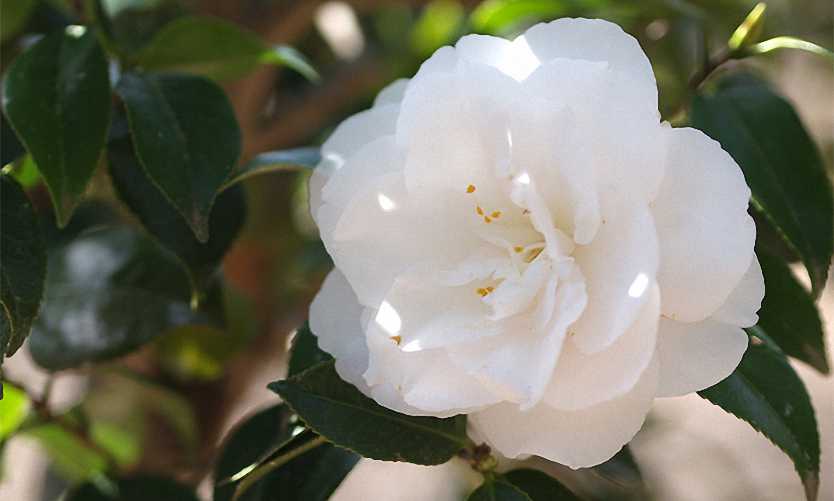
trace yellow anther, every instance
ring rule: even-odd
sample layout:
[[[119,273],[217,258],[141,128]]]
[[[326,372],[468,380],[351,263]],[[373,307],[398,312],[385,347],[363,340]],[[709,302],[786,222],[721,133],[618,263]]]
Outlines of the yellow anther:
[[[467,187],[466,192],[470,194],[476,191],[476,189],[475,185],[471,184],[470,183]]]
[[[476,209],[477,214],[480,215],[484,215],[484,213],[483,209],[479,206],[477,206]]]
[[[502,214],[501,211],[493,211],[490,216],[495,219],[499,218],[501,215]]]
[[[400,345],[402,340],[401,336],[397,335],[396,336],[392,336],[391,338],[395,343],[398,347]]]
[[[529,254],[525,260],[525,261],[529,263],[536,259],[542,252],[544,249],[542,246],[541,248],[533,249]]]
[[[491,223],[492,221],[492,219],[488,216],[484,216],[484,219],[485,223]]]
[[[476,293],[482,297],[485,297],[494,291],[494,287],[490,286],[488,286],[488,287],[476,289]]]
[[[494,287],[490,286],[488,286],[487,288],[486,286],[487,293],[490,293],[494,291]]]
[[[516,253],[520,253],[523,252],[524,248],[525,247],[520,246],[516,246],[512,248]]]
[[[524,209],[522,212],[522,214],[526,215],[530,213],[531,212],[527,209]]]

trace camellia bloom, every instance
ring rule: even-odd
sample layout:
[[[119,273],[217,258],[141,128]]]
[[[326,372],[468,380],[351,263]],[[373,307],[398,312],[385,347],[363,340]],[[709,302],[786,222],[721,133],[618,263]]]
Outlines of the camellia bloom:
[[[754,253],[755,227],[747,212],[750,191],[738,166],[718,144],[699,131],[660,123],[653,70],[636,40],[611,23],[598,20],[562,19],[535,26],[513,41],[474,34],[436,52],[410,80],[397,81],[379,94],[372,108],[343,121],[322,148],[323,159],[310,181],[311,208],[322,238],[336,265],[311,306],[310,325],[322,348],[334,356],[339,374],[382,405],[409,415],[448,416],[467,413],[470,433],[508,457],[536,455],[576,468],[599,464],[614,455],[640,428],[655,397],[683,395],[715,384],[735,370],[749,342],[742,328],[754,325],[764,292],[763,277]]]

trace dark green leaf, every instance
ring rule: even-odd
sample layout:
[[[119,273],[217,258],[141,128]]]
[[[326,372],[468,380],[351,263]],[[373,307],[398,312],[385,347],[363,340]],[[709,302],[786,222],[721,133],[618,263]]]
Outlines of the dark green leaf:
[[[502,479],[488,479],[466,498],[469,501],[535,501],[529,496],[523,491],[514,485]],[[562,499],[560,498],[546,498],[549,499]]]
[[[195,501],[199,499],[192,488],[183,485],[169,478],[145,475],[140,475],[129,478],[121,479],[113,485],[103,485],[91,482],[76,487],[65,496],[64,501]]]
[[[505,477],[508,482],[517,487],[527,494],[532,501],[577,501],[581,499],[554,478],[540,471],[531,469],[518,469],[506,473]]]
[[[233,111],[222,89],[208,79],[186,75],[155,75],[127,73],[120,80],[117,91],[125,103],[136,153],[149,178],[166,196],[186,220],[199,241],[206,242],[209,237],[209,217],[218,192],[236,164],[241,149],[241,136]]]
[[[14,131],[9,124],[4,114],[0,114],[0,167],[6,166],[17,159],[25,153],[25,150]]]
[[[52,197],[59,226],[66,224],[84,192],[97,164],[105,141],[110,117],[111,97],[107,62],[94,33],[81,26],[70,26],[61,32],[46,36],[15,60],[5,75],[3,105],[7,117],[25,146],[35,159]]]
[[[787,354],[807,363],[822,373],[827,374],[829,370],[824,343],[824,332],[819,312],[809,293],[798,281],[788,266],[780,259],[763,252],[758,253],[764,276],[766,293],[759,313],[759,321],[756,327],[763,331]]]
[[[54,251],[50,257],[46,299],[41,314],[34,326],[29,347],[34,360],[45,369],[56,370],[77,366],[87,362],[104,360],[123,355],[148,342],[168,328],[195,320],[195,315],[188,306],[190,292],[187,277],[173,257],[161,251],[154,243],[128,228],[114,228],[88,232],[81,235],[67,245]]]
[[[287,46],[270,48],[255,34],[224,20],[208,17],[182,17],[166,25],[138,55],[138,64],[146,69],[161,70],[177,69],[200,74],[218,79],[227,79],[240,77],[263,63],[289,66],[310,79],[314,79],[319,76],[299,52]]]
[[[296,435],[303,427],[283,403],[260,412],[243,422],[230,436],[225,445],[215,472],[216,484],[213,501],[227,501],[231,499],[236,487],[235,483],[223,481],[232,477],[237,480],[253,470],[255,466],[283,451],[291,449],[316,436],[311,433]],[[324,444],[300,456],[268,474],[249,488],[243,496],[241,501],[270,501],[276,499],[315,501],[326,501],[359,459],[356,454],[329,444]]]
[[[0,42],[5,42],[22,30],[27,20],[33,9],[37,4],[37,0],[4,0],[0,5]]]
[[[303,147],[294,149],[268,152],[257,155],[240,169],[236,170],[225,186],[231,186],[253,176],[266,173],[297,170],[301,168],[315,168],[321,158],[319,148],[311,147]]]
[[[406,461],[418,464],[431,465],[444,463],[468,443],[463,415],[445,419],[403,415],[381,406],[363,394],[353,386],[341,380],[336,372],[333,362],[324,362],[286,380],[271,383],[269,387],[283,398],[313,430],[335,444],[355,451],[365,457],[390,461]]]
[[[713,94],[697,96],[693,103],[692,124],[720,142],[739,164],[751,189],[754,207],[763,212],[768,220],[802,259],[811,279],[814,293],[817,297],[825,283],[832,254],[832,240],[834,207],[830,182],[823,166],[819,152],[790,104],[762,83],[748,76],[725,79]]]
[[[2,174],[0,180],[0,227],[3,235],[0,244],[0,315],[4,318],[0,329],[0,366],[4,355],[11,356],[21,345],[30,332],[31,325],[39,310],[43,293],[46,270],[46,252],[37,218],[28,198],[18,183],[8,175]]]
[[[319,363],[332,360],[332,356],[320,349],[318,345],[316,336],[312,334],[306,322],[296,333],[293,339],[290,358],[288,366],[288,377],[291,377]]]
[[[698,393],[703,397],[726,411],[747,422],[785,452],[791,459],[803,482],[808,500],[816,500],[819,481],[820,446],[816,418],[806,389],[784,355],[774,343],[761,334],[756,334],[736,371],[720,383]]]
[[[209,240],[203,244],[196,238],[181,216],[150,180],[137,160],[128,136],[111,141],[108,147],[109,168],[114,185],[119,195],[148,231],[164,246],[180,258],[190,275],[195,292],[201,296],[216,273],[224,256],[242,228],[246,215],[245,196],[240,186],[223,191],[217,198],[209,220]]]

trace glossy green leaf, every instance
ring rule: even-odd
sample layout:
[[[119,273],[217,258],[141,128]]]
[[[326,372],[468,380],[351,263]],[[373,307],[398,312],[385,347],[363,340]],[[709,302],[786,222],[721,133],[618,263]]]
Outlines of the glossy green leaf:
[[[0,444],[7,440],[18,428],[26,418],[29,410],[30,404],[28,397],[24,391],[2,380],[2,390],[0,390],[0,421]]]
[[[320,162],[321,158],[319,148],[311,147],[304,147],[293,149],[268,152],[257,155],[240,169],[236,170],[226,184],[227,188],[253,176],[274,172],[292,171],[305,168],[312,169]]]
[[[311,332],[306,322],[296,333],[293,338],[292,345],[288,367],[288,377],[296,375],[313,366],[333,359],[333,357],[319,348],[316,336]]]
[[[151,75],[127,72],[120,81],[116,90],[125,103],[136,154],[147,175],[182,215],[200,242],[209,240],[209,217],[219,190],[231,173],[240,154],[241,136],[232,108],[222,89],[209,80],[196,76],[172,74]]]
[[[5,42],[20,32],[24,27],[33,9],[38,4],[37,0],[4,0],[0,5],[0,42]]]
[[[242,228],[246,217],[246,206],[245,197],[241,187],[236,187],[223,191],[217,198],[209,220],[209,240],[203,243],[199,241],[181,216],[149,178],[139,163],[128,138],[124,137],[110,142],[108,146],[109,171],[118,194],[154,238],[178,257],[189,272],[195,294],[202,296],[215,276],[223,258]]]
[[[773,342],[763,335],[757,333],[735,372],[718,384],[698,393],[703,397],[726,411],[747,422],[771,441],[790,457],[804,484],[807,500],[816,500],[819,482],[820,448],[818,428],[813,408],[804,385],[784,355]]]
[[[569,6],[565,3],[551,0],[487,0],[479,5],[471,14],[470,21],[475,31],[483,33],[500,33],[523,21],[551,19],[565,14]]]
[[[739,164],[752,191],[752,203],[779,232],[805,264],[812,282],[814,295],[818,296],[825,283],[832,254],[834,206],[830,182],[819,153],[791,105],[761,82],[749,77],[739,77],[723,79],[715,93],[697,96],[693,103],[692,124],[720,142]]]
[[[0,316],[4,317],[0,330],[0,365],[4,355],[12,356],[29,334],[31,325],[39,310],[44,289],[44,283],[46,272],[46,252],[37,217],[29,200],[18,183],[7,174],[0,174],[0,230],[2,234],[2,247],[0,251]]]
[[[160,250],[153,242],[127,227],[105,229],[84,233],[63,247],[55,250],[50,257],[46,298],[30,339],[29,347],[34,360],[45,369],[57,370],[121,356],[145,344],[170,327],[194,321],[196,315],[189,307],[190,288],[186,275],[174,258]]]
[[[528,469],[518,469],[507,473],[503,476],[508,482],[520,489],[529,496],[532,501],[578,501],[581,499],[554,478],[538,470]]]
[[[807,363],[822,373],[827,374],[829,370],[824,342],[825,337],[820,314],[808,291],[797,279],[785,262],[766,253],[759,251],[758,256],[762,267],[765,283],[765,297],[758,313],[759,321],[756,327],[766,333],[786,354]]]
[[[508,482],[502,478],[497,479],[488,479],[467,497],[467,501],[536,501],[518,487]],[[546,498],[549,499],[560,499],[558,498]]]
[[[291,408],[316,432],[335,444],[350,449],[368,458],[391,461],[404,461],[427,465],[440,464],[448,460],[468,443],[465,427],[465,416],[461,415],[450,418],[419,417],[403,415],[381,406],[363,394],[352,385],[341,380],[336,372],[333,362],[324,362],[290,378],[269,384],[269,388],[278,393]]]
[[[189,16],[177,19],[165,26],[138,55],[138,64],[146,69],[159,70],[176,69],[204,75],[218,79],[228,79],[242,76],[261,64],[271,64],[287,66],[297,71],[309,79],[318,79],[317,73],[301,54],[289,47],[281,46],[273,48],[264,43],[256,34],[246,30],[235,24],[218,18]]]
[[[114,485],[104,486],[100,483],[88,482],[73,489],[64,497],[65,501],[194,501],[199,500],[193,488],[181,484],[169,478],[146,475],[139,475],[132,477],[118,480]]]
[[[68,26],[65,30],[46,36],[15,59],[5,76],[3,84],[3,106],[7,117],[18,136],[34,158],[51,194],[59,226],[64,226],[81,198],[96,167],[104,144],[110,119],[111,97],[107,61],[94,33],[81,26]]]

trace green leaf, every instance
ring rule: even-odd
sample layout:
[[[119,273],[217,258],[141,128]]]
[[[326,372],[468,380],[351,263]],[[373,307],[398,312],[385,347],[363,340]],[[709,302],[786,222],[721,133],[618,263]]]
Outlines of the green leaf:
[[[519,469],[508,472],[504,476],[507,481],[527,494],[532,501],[579,501],[580,499],[556,479],[538,470],[528,469]]]
[[[48,423],[21,431],[21,435],[34,438],[48,455],[57,471],[64,477],[72,481],[81,481],[94,478],[100,478],[109,466],[107,457],[100,452],[89,447],[82,439],[56,424]]]
[[[269,384],[269,388],[278,393],[293,410],[316,432],[335,444],[350,449],[367,458],[390,461],[406,461],[418,464],[431,465],[444,463],[468,443],[465,427],[466,421],[463,415],[443,419],[432,417],[418,417],[404,415],[383,407],[364,395],[352,385],[340,380],[332,361],[322,363],[287,379]]]
[[[807,500],[816,500],[819,482],[820,445],[815,414],[805,387],[783,354],[774,343],[765,336],[757,333],[735,372],[718,384],[699,393],[702,397],[748,423],[755,429],[764,435],[790,457],[804,484]]]
[[[28,414],[30,403],[28,397],[24,391],[4,381],[1,381],[2,389],[0,389],[0,445],[8,439],[19,427],[23,422]]]
[[[821,56],[830,60],[834,60],[834,52],[831,50],[806,40],[788,36],[781,36],[763,41],[749,47],[744,50],[739,52],[738,57],[744,57],[752,55],[765,54],[778,50],[787,49],[800,50]]]
[[[535,501],[529,496],[523,491],[514,485],[501,478],[497,479],[488,479],[472,493],[468,496],[467,501]],[[555,498],[546,498],[550,500]]]
[[[227,361],[238,351],[239,343],[236,335],[209,325],[190,324],[173,328],[162,336],[155,345],[161,363],[167,370],[183,379],[190,380],[209,381],[217,379],[222,376]]]
[[[284,404],[263,410],[244,421],[231,433],[224,446],[214,474],[216,481],[213,501],[230,501],[237,485],[225,479],[234,478],[235,482],[254,470],[256,466],[277,455],[315,437],[313,433],[300,434],[304,427]],[[358,455],[330,444],[324,444],[296,458],[265,476],[250,487],[242,497],[241,501],[269,501],[276,499],[315,501],[326,501],[359,459]]]
[[[121,356],[149,342],[169,327],[195,321],[195,314],[189,307],[190,292],[187,277],[173,257],[163,252],[151,241],[132,230],[123,227],[105,229],[84,233],[63,247],[55,250],[50,257],[46,299],[30,338],[29,349],[35,361],[48,370],[58,370]]]
[[[193,489],[168,478],[148,475],[139,475],[130,478],[120,479],[113,485],[101,485],[101,482],[91,482],[83,484],[71,490],[63,499],[67,501],[199,501]]]
[[[312,334],[306,322],[296,333],[293,339],[290,358],[288,366],[288,377],[294,376],[313,366],[326,361],[333,360],[333,357],[319,348],[316,336]]]
[[[303,168],[314,169],[321,159],[319,148],[311,147],[304,147],[287,150],[275,151],[259,154],[242,167],[234,172],[232,176],[224,186],[229,187],[253,176],[273,172],[294,171]]]
[[[59,226],[65,226],[85,190],[98,162],[105,140],[110,119],[111,97],[107,61],[94,33],[82,26],[69,26],[63,31],[46,36],[25,52],[17,57],[7,72],[3,84],[3,104],[6,115],[15,131],[35,160],[51,194]]]
[[[411,35],[411,45],[415,52],[422,56],[428,56],[438,48],[451,42],[457,37],[464,18],[464,10],[460,3],[452,0],[432,0],[423,10],[421,15],[414,25]]]
[[[692,124],[720,142],[739,164],[752,191],[752,203],[780,233],[787,243],[803,261],[811,279],[814,295],[818,296],[825,284],[832,253],[834,222],[831,185],[818,151],[790,104],[761,82],[749,77],[725,78],[713,95],[697,95],[693,103]]]
[[[217,198],[209,220],[209,238],[207,242],[200,242],[180,215],[148,177],[137,160],[128,136],[110,141],[108,148],[109,170],[115,188],[119,196],[139,219],[147,230],[158,242],[177,256],[189,273],[196,296],[202,296],[219,269],[223,258],[240,232],[246,217],[246,200],[241,186],[223,191]]]
[[[145,69],[156,70],[182,70],[207,76],[217,79],[230,79],[239,77],[251,71],[260,64],[271,64],[287,66],[297,71],[309,79],[316,80],[319,75],[300,53],[287,46],[269,47],[257,35],[234,24],[217,18],[190,16],[177,19],[166,25],[138,55],[138,64]]]
[[[736,51],[749,45],[758,38],[764,23],[764,16],[767,6],[765,3],[761,2],[755,5],[741,24],[736,29],[731,36],[727,44],[731,51]]]
[[[597,466],[592,468],[592,472],[609,481],[612,487],[623,494],[626,497],[645,497],[646,488],[644,484],[641,471],[631,451],[630,447],[626,445],[613,457],[607,461]]]
[[[471,14],[470,21],[475,31],[483,33],[500,33],[524,21],[550,19],[563,15],[567,12],[568,6],[562,2],[555,2],[551,0],[487,0],[479,5]]]
[[[4,0],[0,5],[0,42],[5,42],[20,32],[24,27],[33,9],[38,4],[37,0]]]
[[[786,354],[803,361],[824,374],[829,372],[824,343],[825,337],[819,311],[809,293],[799,282],[785,262],[764,252],[758,252],[758,257],[761,264],[765,282],[765,296],[758,314],[760,319],[755,329],[760,329],[780,347]]]
[[[18,183],[7,174],[0,174],[0,229],[2,233],[2,243],[0,245],[0,316],[4,318],[0,330],[0,366],[4,355],[10,356],[15,353],[29,334],[31,325],[39,310],[44,289],[44,283],[46,272],[46,250],[36,215],[29,200]]]
[[[171,74],[155,75],[127,73],[120,80],[117,91],[125,103],[136,154],[150,180],[163,192],[184,218],[200,242],[209,240],[209,217],[218,192],[232,171],[240,155],[241,136],[232,108],[222,89],[208,79],[194,76]]]

